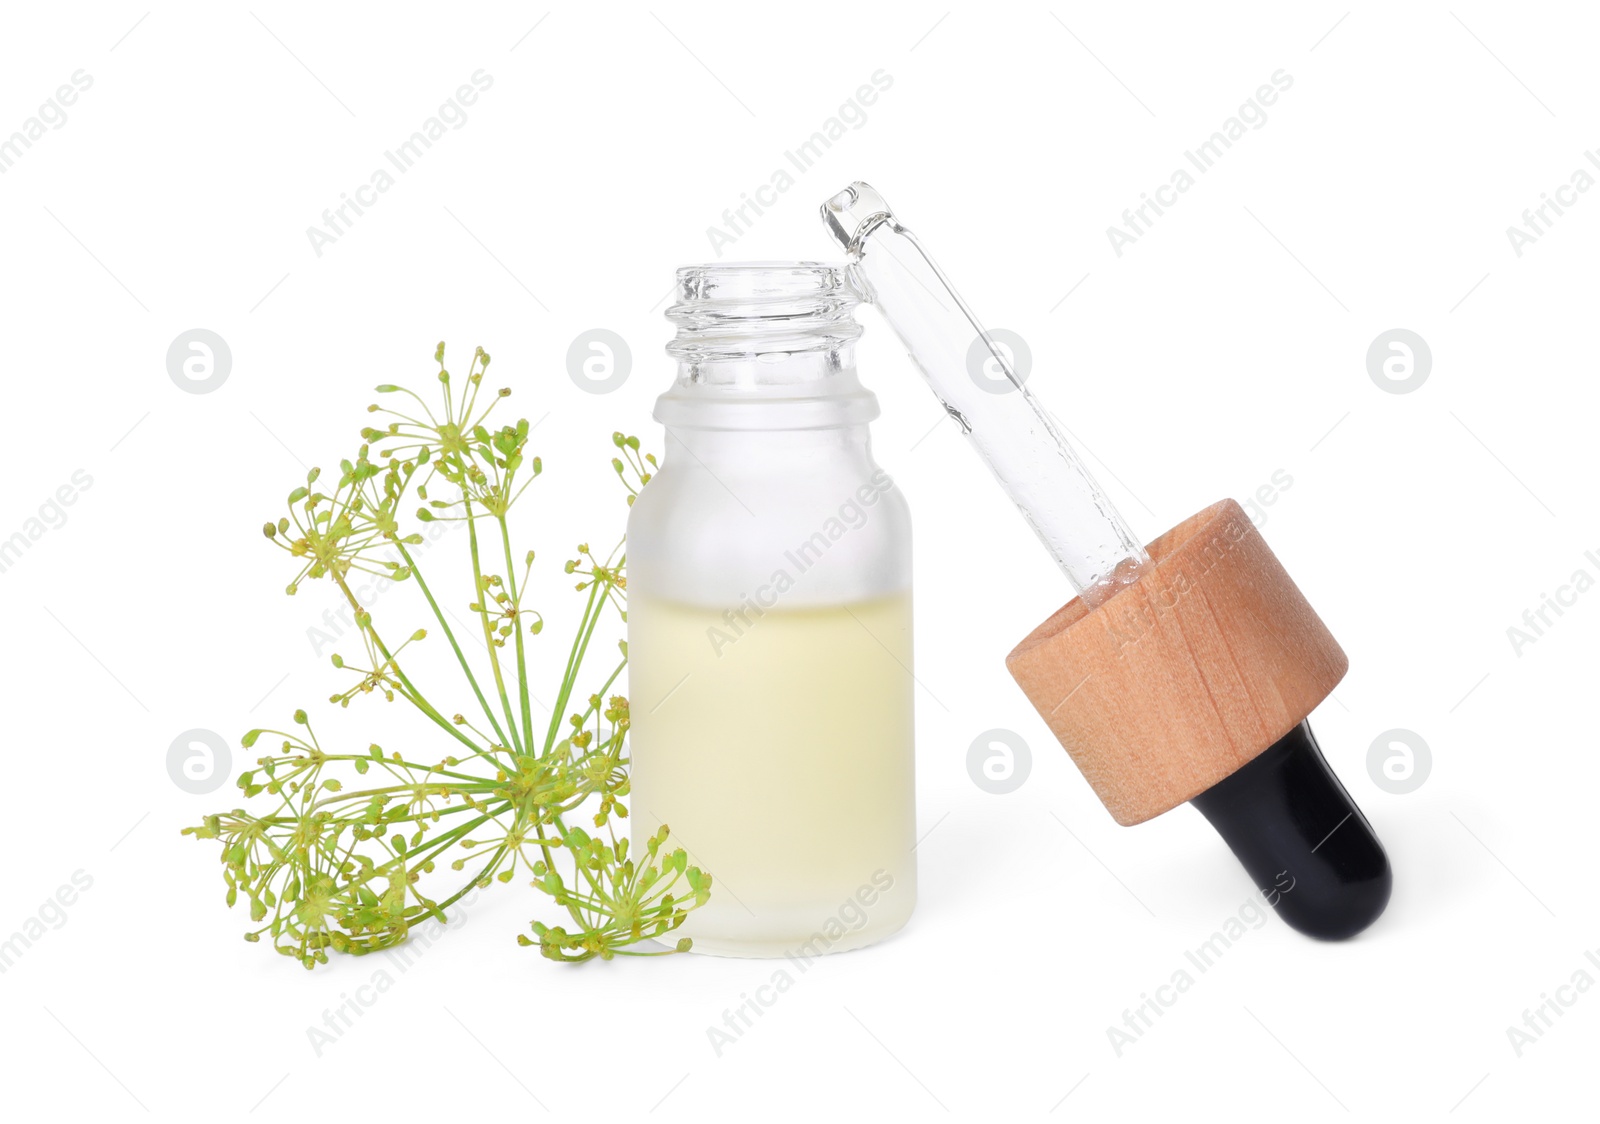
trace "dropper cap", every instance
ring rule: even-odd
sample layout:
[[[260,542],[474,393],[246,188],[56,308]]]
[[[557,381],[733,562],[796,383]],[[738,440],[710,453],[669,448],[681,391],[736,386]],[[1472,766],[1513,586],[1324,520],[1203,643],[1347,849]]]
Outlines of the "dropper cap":
[[[1386,855],[1367,821],[1328,767],[1305,720],[1347,672],[1347,657],[1239,505],[1230,499],[1210,506],[1142,548],[1051,417],[916,239],[871,186],[857,181],[822,204],[822,220],[851,258],[855,282],[884,315],[930,386],[1079,593],[1022,641],[1006,659],[1009,671],[1119,824],[1135,825],[1191,800],[1223,837],[1286,922],[1312,936],[1343,939],[1367,927],[1387,906],[1392,879]],[[994,363],[1008,382],[997,394],[973,371],[972,356]]]

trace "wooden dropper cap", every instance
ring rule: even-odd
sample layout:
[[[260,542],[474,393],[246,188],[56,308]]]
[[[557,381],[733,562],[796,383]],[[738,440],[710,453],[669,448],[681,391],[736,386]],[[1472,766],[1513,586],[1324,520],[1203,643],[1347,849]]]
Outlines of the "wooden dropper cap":
[[[1065,605],[1025,638],[1006,658],[1010,672],[1116,820],[1125,826],[1143,822],[1201,794],[1274,745],[1307,717],[1345,675],[1349,660],[1237,502],[1224,499],[1186,520],[1147,546],[1151,563],[1138,578],[1091,612],[1080,597]]]
[[[1228,501],[1201,512],[1143,550],[1073,451],[1060,426],[1032,396],[1013,364],[879,193],[858,180],[822,204],[822,219],[850,258],[849,277],[884,314],[929,384],[1073,584],[1090,591],[1093,608],[1073,600],[1026,639],[1008,658],[1009,669],[1119,822],[1136,824],[1187,800],[1216,828],[1285,922],[1311,936],[1338,940],[1361,931],[1383,912],[1393,886],[1388,860],[1374,832],[1326,762],[1304,718],[1343,677],[1346,657],[1237,505]],[[1132,583],[1098,584],[1133,570]],[[987,376],[991,366],[1005,375],[1003,384]],[[990,214],[1018,217],[991,204]]]

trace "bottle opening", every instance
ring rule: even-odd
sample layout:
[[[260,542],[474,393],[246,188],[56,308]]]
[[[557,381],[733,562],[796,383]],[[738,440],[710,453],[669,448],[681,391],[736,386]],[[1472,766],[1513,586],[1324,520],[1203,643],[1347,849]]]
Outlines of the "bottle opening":
[[[666,424],[711,428],[814,428],[861,422],[877,416],[876,399],[856,379],[853,347],[862,330],[853,313],[862,300],[844,263],[780,262],[695,264],[678,269],[674,300],[665,313],[678,332],[665,349],[680,365],[673,388],[658,399],[655,417]]]
[[[684,266],[677,271],[676,300],[665,314],[677,328],[677,337],[667,345],[668,354],[684,362],[776,356],[847,348],[863,331],[852,315],[861,299],[849,283],[846,265],[814,262],[752,262]]]

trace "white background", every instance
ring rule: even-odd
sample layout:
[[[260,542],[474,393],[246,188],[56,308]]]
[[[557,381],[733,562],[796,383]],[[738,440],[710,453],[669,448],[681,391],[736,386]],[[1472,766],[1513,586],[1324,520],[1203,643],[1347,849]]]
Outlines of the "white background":
[[[825,8],[716,4],[429,7],[265,3],[261,5],[37,5],[9,9],[0,38],[0,135],[18,128],[80,68],[94,84],[0,179],[6,447],[0,539],[20,530],[78,469],[94,482],[0,579],[5,646],[7,840],[0,936],[19,929],[80,869],[93,884],[0,978],[0,1055],[9,1099],[47,1117],[71,1101],[101,1119],[298,1119],[374,1111],[605,1118],[849,1117],[1255,1116],[1501,1119],[1588,1101],[1600,997],[1588,991],[1519,1058],[1506,1033],[1600,948],[1593,862],[1593,691],[1600,593],[1586,593],[1519,655],[1506,631],[1600,552],[1594,504],[1594,268],[1600,192],[1589,192],[1519,257],[1505,234],[1600,148],[1594,20],[1575,6],[1235,6]],[[363,745],[386,719],[377,703],[329,714],[337,675],[307,635],[331,600],[322,588],[286,600],[287,562],[259,533],[305,470],[353,453],[373,383],[426,381],[438,339],[461,361],[481,343],[535,431],[546,472],[519,529],[542,552],[536,598],[558,639],[577,608],[559,566],[578,540],[611,541],[626,514],[607,464],[613,428],[660,443],[649,405],[671,377],[661,313],[675,266],[714,257],[707,232],[881,68],[894,83],[723,259],[832,257],[816,205],[857,177],[880,187],[990,322],[1030,341],[1034,388],[1070,426],[1128,519],[1148,538],[1209,503],[1291,475],[1262,529],[1351,656],[1351,674],[1314,718],[1328,755],[1390,850],[1397,886],[1387,915],[1352,943],[1319,945],[1273,921],[1245,937],[1120,1058],[1106,1035],[1252,892],[1221,840],[1187,807],[1133,830],[1116,827],[1004,672],[1002,656],[1069,592],[868,309],[859,360],[884,407],[874,445],[916,515],[921,907],[891,943],[820,962],[719,1058],[705,1032],[774,968],[688,956],[562,968],[512,943],[545,900],[524,886],[498,887],[319,1058],[306,1031],[382,966],[375,957],[308,972],[238,938],[248,919],[223,907],[216,848],[178,833],[238,794],[189,795],[167,777],[168,745],[192,727],[237,735],[309,706],[324,736]],[[467,117],[320,257],[305,234],[479,68],[494,79]],[[1105,233],[1280,68],[1294,86],[1147,234],[1117,256]],[[567,345],[594,326],[631,344],[632,375],[611,395],[585,394],[566,375]],[[1033,747],[1033,773],[1015,794],[994,797],[968,779],[968,744],[999,726]],[[1422,334],[1434,361],[1420,390],[1387,394],[1367,374],[1368,344],[1396,326]],[[196,326],[219,332],[233,352],[225,385],[194,395],[168,378],[168,344]],[[1432,775],[1408,796],[1382,792],[1366,769],[1372,739],[1400,727],[1432,747]]]

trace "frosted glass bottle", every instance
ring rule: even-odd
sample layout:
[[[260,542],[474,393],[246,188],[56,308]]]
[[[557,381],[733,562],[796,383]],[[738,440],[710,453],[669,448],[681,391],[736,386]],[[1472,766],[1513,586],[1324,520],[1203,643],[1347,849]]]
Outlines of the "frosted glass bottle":
[[[910,514],[892,479],[872,460],[867,424],[878,412],[876,398],[857,381],[852,350],[860,329],[844,267],[813,263],[700,265],[679,270],[676,302],[666,312],[679,334],[666,350],[679,361],[678,377],[653,414],[667,429],[661,467],[633,505],[627,529],[633,833],[638,842],[666,822],[676,843],[715,878],[711,899],[675,934],[693,937],[695,950],[725,955],[806,957],[872,944],[902,927],[916,904]]]

